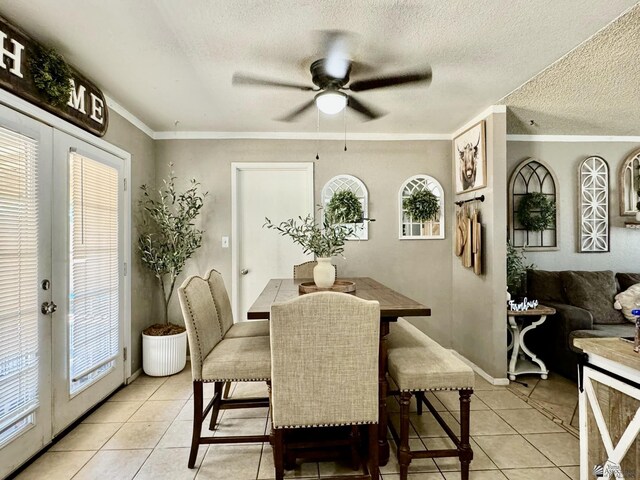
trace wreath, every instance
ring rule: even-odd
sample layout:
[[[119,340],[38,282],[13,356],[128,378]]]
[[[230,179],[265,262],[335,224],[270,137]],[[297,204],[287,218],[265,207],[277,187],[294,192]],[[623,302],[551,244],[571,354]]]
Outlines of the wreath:
[[[72,71],[61,55],[57,53],[54,49],[50,49],[43,46],[38,45],[34,48],[33,53],[30,57],[28,62],[35,85],[53,106],[59,107],[64,105],[68,102],[72,87],[71,85]]]
[[[554,201],[549,199],[546,195],[539,192],[532,192],[524,195],[521,200],[517,212],[517,218],[521,225],[529,231],[542,231],[547,229],[553,225],[555,221],[556,206]]]
[[[355,193],[350,190],[341,190],[333,194],[327,205],[326,210],[326,216],[331,224],[359,223],[363,221],[363,210],[362,205]]]
[[[436,220],[440,210],[440,202],[438,197],[429,190],[419,190],[414,192],[408,197],[404,199],[402,205],[407,214],[415,221],[420,223],[431,220]]]

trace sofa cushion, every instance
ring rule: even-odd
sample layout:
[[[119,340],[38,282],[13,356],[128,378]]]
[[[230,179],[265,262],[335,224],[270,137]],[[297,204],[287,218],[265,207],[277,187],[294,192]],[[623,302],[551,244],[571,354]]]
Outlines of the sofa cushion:
[[[635,284],[640,283],[640,273],[617,273],[616,278],[620,287],[619,292],[623,292]]]
[[[566,296],[570,304],[590,311],[593,315],[595,324],[619,324],[625,321],[623,316],[620,311],[613,309],[614,297],[617,292],[617,287],[614,275],[612,271],[562,271],[560,275],[564,288]]]
[[[559,271],[527,270],[527,294],[528,298],[542,301],[549,301],[561,303],[567,303],[564,293],[563,285]]]
[[[635,323],[637,317],[632,314],[632,310],[640,309],[640,283],[637,283],[615,296],[614,308],[621,310],[625,318],[630,321]]]

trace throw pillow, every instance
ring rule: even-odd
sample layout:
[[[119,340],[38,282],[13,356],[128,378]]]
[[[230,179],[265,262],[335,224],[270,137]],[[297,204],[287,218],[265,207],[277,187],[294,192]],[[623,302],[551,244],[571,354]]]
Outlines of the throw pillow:
[[[640,309],[640,283],[638,283],[633,285],[624,291],[616,295],[615,298],[614,308],[621,310],[625,318],[635,324],[635,316],[631,314],[631,311],[635,309]]]
[[[560,303],[567,303],[564,293],[563,286],[560,276],[560,272],[556,271],[532,270],[527,270],[527,298],[542,301],[548,301]]]
[[[633,285],[640,283],[640,273],[617,273],[616,278],[620,286],[620,292],[623,292],[630,288]]]
[[[585,309],[591,312],[594,319],[594,323],[605,324],[619,324],[624,322],[625,320],[621,312],[613,308],[614,297],[617,293],[617,287],[614,275],[612,271],[565,271],[560,274],[564,288],[566,297],[571,305]]]

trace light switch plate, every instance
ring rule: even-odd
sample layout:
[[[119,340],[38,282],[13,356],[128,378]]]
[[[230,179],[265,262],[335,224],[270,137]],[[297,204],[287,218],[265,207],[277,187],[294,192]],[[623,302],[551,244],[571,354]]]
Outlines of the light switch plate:
[[[228,248],[229,246],[229,237],[227,236],[223,236],[222,239],[222,248]]]

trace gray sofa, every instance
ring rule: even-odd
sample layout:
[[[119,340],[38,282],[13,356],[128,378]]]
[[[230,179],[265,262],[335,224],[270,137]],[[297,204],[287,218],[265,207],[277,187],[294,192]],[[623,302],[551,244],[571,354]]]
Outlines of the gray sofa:
[[[625,319],[620,311],[613,309],[615,295],[636,283],[640,283],[640,273],[614,273],[610,271],[555,271],[531,270],[527,273],[527,295],[529,299],[537,299],[543,304],[556,309],[556,314],[548,317],[545,323],[528,333],[526,342],[533,352],[543,359],[549,369],[576,381],[579,349],[573,348],[573,339],[579,337],[611,337],[634,336],[635,332],[634,324]]]

